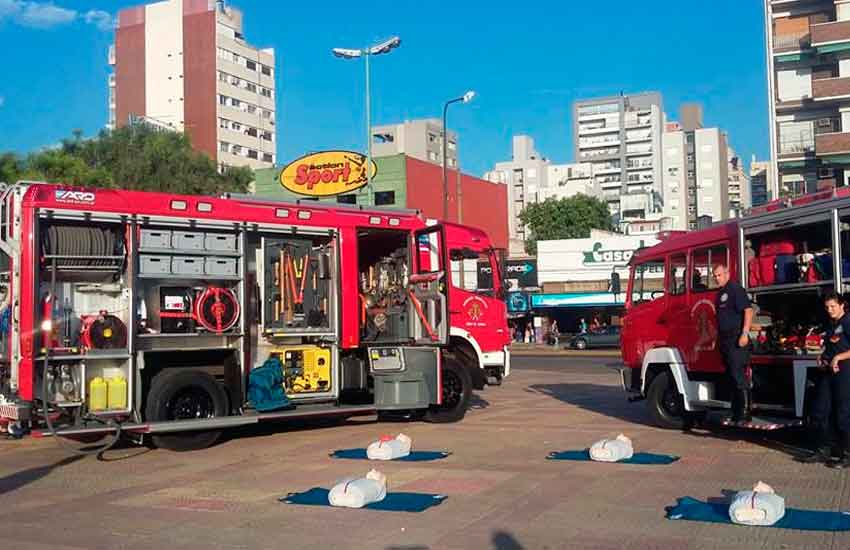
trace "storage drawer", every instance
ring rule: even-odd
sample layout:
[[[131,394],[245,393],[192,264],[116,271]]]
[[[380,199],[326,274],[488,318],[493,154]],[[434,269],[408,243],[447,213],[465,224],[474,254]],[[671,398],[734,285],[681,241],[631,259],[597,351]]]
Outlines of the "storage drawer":
[[[171,271],[173,274],[186,275],[202,275],[204,272],[204,262],[203,258],[197,257],[173,256],[171,263]]]
[[[140,247],[144,248],[171,249],[172,231],[170,230],[148,229],[142,229],[140,237]]]
[[[236,236],[229,234],[205,233],[205,250],[230,251],[236,251],[237,248],[236,243]]]
[[[172,231],[172,247],[176,249],[185,250],[204,250],[204,233],[200,232],[182,231]]]
[[[145,274],[169,274],[171,271],[171,258],[167,256],[140,255],[140,273]]]
[[[237,275],[237,258],[227,258],[207,257],[205,260],[205,272],[207,275],[228,276],[233,276]]]

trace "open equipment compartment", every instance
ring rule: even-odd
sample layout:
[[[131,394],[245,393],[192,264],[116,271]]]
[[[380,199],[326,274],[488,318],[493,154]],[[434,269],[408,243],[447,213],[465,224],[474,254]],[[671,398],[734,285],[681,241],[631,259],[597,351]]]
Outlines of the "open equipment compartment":
[[[76,418],[92,415],[129,415],[133,410],[131,360],[129,349],[132,294],[132,279],[127,260],[127,224],[122,221],[88,219],[84,216],[55,217],[50,213],[40,219],[38,226],[39,244],[38,275],[35,289],[39,305],[36,317],[40,331],[37,340],[36,361],[44,367],[36,370],[36,387],[39,400],[55,403],[59,410]]]
[[[383,229],[361,228],[357,233],[359,295],[360,299],[360,319],[361,341],[371,343],[385,343],[409,341],[411,337],[410,316],[410,308],[408,290],[411,260],[409,250],[410,236],[408,232]]]

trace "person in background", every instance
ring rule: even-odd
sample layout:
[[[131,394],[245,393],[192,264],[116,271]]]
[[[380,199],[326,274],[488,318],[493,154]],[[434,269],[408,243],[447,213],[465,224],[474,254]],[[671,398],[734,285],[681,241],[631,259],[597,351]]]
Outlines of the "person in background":
[[[579,332],[582,334],[587,333],[588,327],[588,326],[584,318],[580,318],[579,325]]]
[[[815,442],[815,452],[799,461],[806,463],[826,463],[829,467],[841,469],[850,467],[850,317],[846,313],[846,303],[843,297],[834,293],[829,293],[823,298],[824,305],[829,321],[824,337],[824,351],[820,358],[820,372],[816,381],[815,394],[810,420]],[[830,418],[835,418],[836,427],[839,433],[841,453],[837,461],[830,462],[831,450],[829,440]]]
[[[529,344],[533,343],[533,332],[531,327],[530,324],[526,326],[525,337],[525,344]]]
[[[557,349],[559,346],[559,331],[557,321],[556,319],[553,319],[551,325],[550,331],[552,336],[554,347]]]
[[[618,302],[619,298],[618,297],[621,290],[621,286],[620,277],[616,270],[616,268],[612,268],[608,290],[614,295],[614,303]]]
[[[751,422],[751,410],[752,402],[750,381],[747,371],[750,358],[751,343],[749,337],[753,314],[753,309],[747,293],[739,283],[730,279],[728,267],[723,264],[718,264],[713,267],[712,275],[719,288],[715,300],[718,330],[717,339],[717,348],[720,353],[733,386],[732,401],[732,422]]]
[[[597,314],[594,314],[591,321],[590,328],[592,330],[596,330],[600,328],[601,328],[601,324],[599,318]]]

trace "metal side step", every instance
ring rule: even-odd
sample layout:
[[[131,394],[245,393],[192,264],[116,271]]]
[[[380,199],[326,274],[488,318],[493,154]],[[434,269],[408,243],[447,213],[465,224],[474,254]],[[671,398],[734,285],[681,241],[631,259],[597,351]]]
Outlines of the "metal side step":
[[[744,429],[760,431],[770,431],[803,426],[803,420],[798,418],[777,417],[761,415],[754,415],[751,421],[747,422],[733,422],[727,412],[711,412],[706,417],[706,421],[711,424],[719,425],[724,427]]]

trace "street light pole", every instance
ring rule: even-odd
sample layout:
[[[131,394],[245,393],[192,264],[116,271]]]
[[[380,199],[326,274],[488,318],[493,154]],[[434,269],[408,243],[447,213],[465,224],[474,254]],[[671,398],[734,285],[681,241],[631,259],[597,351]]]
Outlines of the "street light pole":
[[[442,169],[443,191],[443,220],[447,222],[449,217],[448,196],[447,161],[447,113],[449,105],[460,102],[469,103],[475,97],[476,93],[470,89],[462,96],[446,101],[443,107],[442,127]]]
[[[371,132],[371,101],[370,78],[370,57],[374,55],[386,54],[400,46],[401,42],[400,38],[396,36],[381,43],[366,48],[360,49],[332,48],[332,53],[336,56],[345,59],[353,59],[364,57],[365,67],[365,94],[366,116],[366,131],[367,135],[366,146],[367,161],[366,168],[367,187],[373,199],[374,195],[371,184],[372,167],[371,148],[372,139]]]

